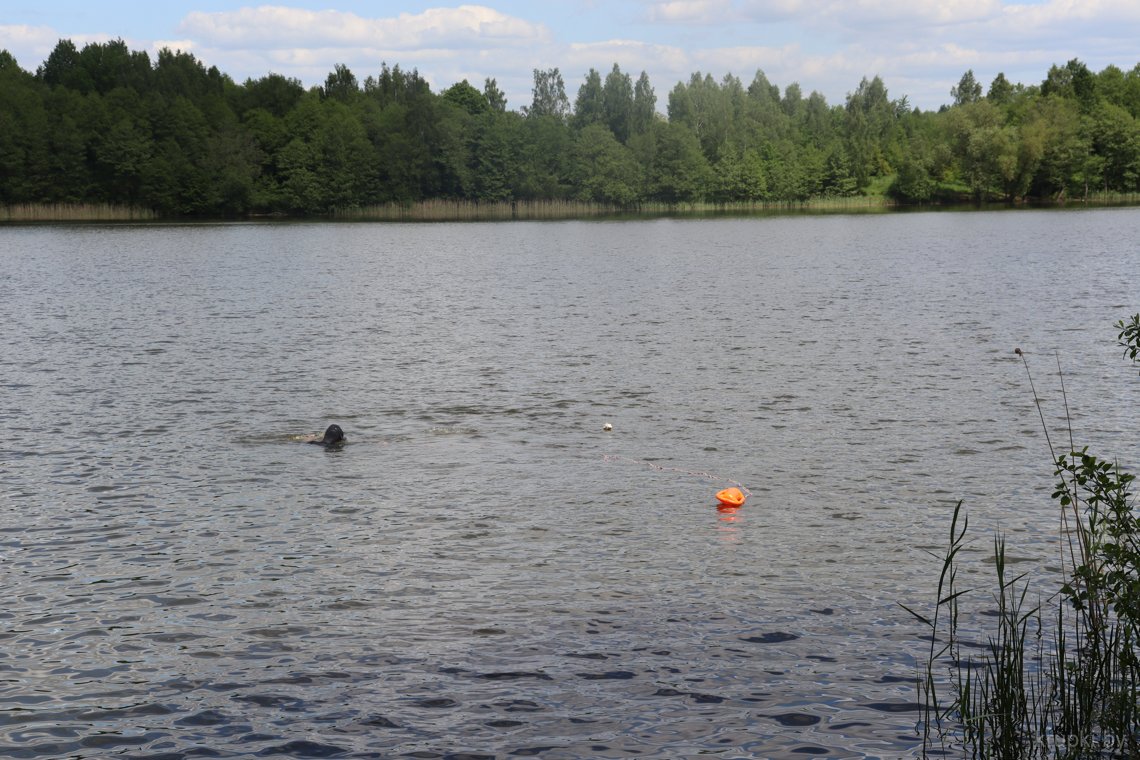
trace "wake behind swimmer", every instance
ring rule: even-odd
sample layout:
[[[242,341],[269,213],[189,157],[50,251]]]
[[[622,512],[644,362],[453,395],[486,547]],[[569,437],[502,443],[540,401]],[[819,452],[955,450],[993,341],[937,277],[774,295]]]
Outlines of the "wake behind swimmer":
[[[309,443],[322,446],[326,448],[332,448],[341,446],[346,442],[346,438],[340,426],[336,424],[331,424],[326,429],[323,436],[319,441],[315,439],[307,441]]]

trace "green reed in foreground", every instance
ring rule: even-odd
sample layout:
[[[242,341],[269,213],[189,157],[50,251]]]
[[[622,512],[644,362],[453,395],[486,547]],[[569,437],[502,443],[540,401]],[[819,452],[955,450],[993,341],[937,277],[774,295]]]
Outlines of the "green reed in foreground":
[[[932,614],[923,615],[903,605],[929,632],[931,643],[918,687],[922,710],[923,756],[953,754],[974,758],[1131,758],[1140,756],[1140,522],[1131,490],[1134,476],[1074,445],[1071,424],[1067,450],[1059,455],[1051,440],[1025,355],[1019,349],[1054,463],[1057,485],[1052,495],[1061,509],[1059,533],[1063,581],[1058,591],[1041,605],[1027,603],[1029,585],[1024,576],[1008,577],[1005,538],[995,537],[993,552],[996,576],[994,625],[983,647],[964,640],[963,597],[970,591],[958,589],[959,555],[964,546],[968,523],[960,503],[955,507]],[[1140,356],[1140,313],[1127,322],[1117,322],[1119,344],[1134,363]]]

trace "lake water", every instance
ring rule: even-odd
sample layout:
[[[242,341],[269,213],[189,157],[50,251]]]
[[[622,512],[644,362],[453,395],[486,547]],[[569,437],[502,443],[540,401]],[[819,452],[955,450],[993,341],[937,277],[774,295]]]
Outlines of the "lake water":
[[[974,536],[966,562],[984,569],[993,529],[1005,530],[1022,569],[1047,572],[1056,547],[1049,456],[1017,346],[1025,351],[1056,442],[1065,418],[1056,375],[1060,358],[1078,444],[1131,463],[1140,455],[1140,378],[1121,357],[1112,323],[1140,310],[1140,209],[1111,209],[678,220],[480,224],[235,224],[0,227],[0,579],[0,756],[32,758],[334,757],[897,758],[916,754],[915,686],[923,632],[897,604],[929,605],[954,504],[964,498]],[[350,442],[331,451],[294,440],[337,421]],[[737,482],[752,495],[735,515],[717,511],[714,492]]]

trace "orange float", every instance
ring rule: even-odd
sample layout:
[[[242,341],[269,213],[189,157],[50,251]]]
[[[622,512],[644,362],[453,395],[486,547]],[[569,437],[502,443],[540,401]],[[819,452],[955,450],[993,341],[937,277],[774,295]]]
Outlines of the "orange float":
[[[747,498],[740,488],[732,487],[720,491],[716,494],[716,498],[724,507],[741,507]]]

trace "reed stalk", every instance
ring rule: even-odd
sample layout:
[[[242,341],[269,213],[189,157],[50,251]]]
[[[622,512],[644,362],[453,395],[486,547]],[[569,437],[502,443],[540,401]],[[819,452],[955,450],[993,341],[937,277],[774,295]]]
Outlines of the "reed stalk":
[[[935,737],[942,739],[946,734],[942,727],[952,708],[942,702],[938,687],[940,680],[935,674],[935,666],[948,655],[956,660],[959,647],[957,636],[958,597],[968,592],[956,588],[957,568],[956,557],[964,546],[964,541],[968,526],[968,517],[962,513],[962,503],[960,500],[955,507],[951,523],[948,547],[943,558],[935,597],[937,601],[932,615],[928,618],[900,603],[903,608],[929,629],[930,645],[924,673],[918,684],[919,699],[924,708],[921,723],[924,748],[931,745]],[[943,632],[947,633],[946,641],[939,642],[939,637]],[[945,625],[945,616],[950,617],[950,623]],[[963,526],[957,527],[961,516]]]

